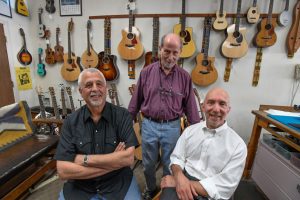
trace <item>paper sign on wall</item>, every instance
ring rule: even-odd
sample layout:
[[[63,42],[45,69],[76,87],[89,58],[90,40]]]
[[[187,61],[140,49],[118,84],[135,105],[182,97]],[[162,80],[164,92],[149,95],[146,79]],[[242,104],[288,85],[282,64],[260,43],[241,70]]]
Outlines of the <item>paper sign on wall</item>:
[[[15,67],[16,77],[17,80],[18,90],[27,90],[32,89],[32,82],[30,74],[30,67]]]

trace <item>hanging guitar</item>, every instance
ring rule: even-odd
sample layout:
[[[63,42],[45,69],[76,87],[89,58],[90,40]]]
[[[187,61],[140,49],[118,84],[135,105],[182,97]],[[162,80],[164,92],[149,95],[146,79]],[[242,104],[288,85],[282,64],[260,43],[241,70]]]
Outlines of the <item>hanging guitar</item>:
[[[94,49],[93,48],[90,42],[90,32],[92,24],[90,19],[89,21],[88,19],[87,26],[87,50],[82,54],[81,58],[82,64],[84,68],[89,68],[93,67],[93,68],[97,67],[98,63],[98,56]]]
[[[46,28],[44,24],[42,22],[42,17],[43,9],[41,8],[39,8],[38,16],[39,20],[38,31],[38,36],[41,38],[45,37],[45,28]]]
[[[24,16],[29,16],[29,12],[27,7],[24,1],[25,0],[17,0],[15,1],[15,5],[16,13],[17,13]]]
[[[160,59],[158,57],[159,39],[159,19],[158,17],[154,17],[153,20],[153,36],[152,47],[152,51],[146,53],[145,56],[145,61],[144,68],[152,63],[156,62]]]
[[[180,58],[184,58],[191,57],[194,53],[196,49],[193,39],[192,35],[193,31],[191,27],[186,27],[186,23],[185,6],[185,0],[182,0],[182,13],[180,19],[180,23],[175,25],[173,28],[173,33],[177,34],[181,38],[182,42],[183,45],[181,55],[180,53]]]
[[[119,77],[119,71],[118,67],[116,63],[117,58],[115,55],[111,55],[111,23],[109,18],[105,18],[104,25],[104,51],[103,51],[98,54],[98,58],[99,62],[97,67],[103,74],[107,82],[108,81],[114,81],[118,79]]]
[[[22,28],[19,29],[19,30],[23,40],[23,45],[20,51],[18,52],[17,57],[18,60],[21,64],[26,65],[30,65],[32,61],[32,57],[30,53],[27,49],[26,43],[25,34]]]
[[[54,57],[56,62],[63,62],[64,49],[63,46],[62,47],[59,43],[59,37],[60,29],[58,26],[56,29],[56,46],[54,48],[55,52],[54,53]]]
[[[54,5],[54,0],[46,0],[46,4],[45,8],[47,12],[51,14],[54,13],[55,13],[56,9]]]
[[[300,1],[297,1],[297,2],[294,7],[293,11],[293,15],[292,26],[291,26],[287,36],[286,41],[288,57],[291,58],[295,55],[294,54],[298,49],[300,45]]]
[[[283,26],[284,27],[288,25],[289,25],[289,24],[291,21],[291,16],[288,10],[289,10],[289,0],[286,0],[285,8],[284,11],[281,12],[277,19],[277,22],[279,26]]]
[[[257,5],[257,0],[253,0],[253,2],[252,7],[249,8],[247,14],[247,22],[251,24],[253,24],[257,22],[258,22],[260,16],[259,9]]]
[[[209,85],[213,83],[217,80],[218,76],[218,73],[214,65],[214,58],[208,56],[209,42],[210,32],[212,24],[212,21],[210,17],[206,17],[204,20],[203,39],[202,45],[202,49],[201,53],[198,54],[196,60],[197,65],[196,66],[192,71],[191,76],[193,83],[194,83],[200,86],[205,86]]]
[[[223,30],[227,28],[228,24],[226,18],[226,13],[223,9],[223,6],[224,0],[221,0],[220,5],[220,11],[219,9],[216,13],[216,18],[213,24],[213,28],[216,30]]]
[[[50,46],[50,41],[49,39],[50,35],[50,31],[48,30],[46,30],[46,36],[45,34],[46,40],[46,46],[47,46],[45,50],[46,55],[45,60],[46,63],[49,64],[55,64],[56,62],[54,55],[54,52]]]
[[[42,48],[38,48],[38,52],[39,62],[37,66],[38,67],[37,72],[39,76],[44,77],[46,74],[45,65],[42,61],[42,54],[43,50]]]

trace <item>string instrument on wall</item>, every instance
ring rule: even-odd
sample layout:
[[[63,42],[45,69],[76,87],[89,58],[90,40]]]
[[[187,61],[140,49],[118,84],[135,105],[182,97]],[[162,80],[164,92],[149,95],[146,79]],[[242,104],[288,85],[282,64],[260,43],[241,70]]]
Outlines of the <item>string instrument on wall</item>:
[[[64,61],[63,65],[61,69],[61,74],[63,78],[67,81],[76,81],[78,78],[81,71],[79,66],[77,63],[77,58],[73,52],[71,50],[71,33],[73,29],[74,23],[73,25],[72,17],[71,20],[68,24],[68,53],[66,54],[64,54]]]
[[[294,7],[293,12],[292,26],[290,27],[286,40],[287,49],[288,53],[288,57],[293,57],[295,52],[297,51],[300,45],[300,1],[297,1],[297,2]]]
[[[289,10],[289,0],[286,0],[285,8],[284,11],[281,12],[277,19],[277,22],[279,26],[284,26],[284,27],[288,25],[289,25],[290,21],[291,21],[291,17],[288,10]]]
[[[66,87],[66,91],[69,97],[70,105],[71,107],[71,111],[74,112],[75,110],[74,102],[73,101],[72,92],[70,87]]]
[[[62,47],[59,43],[59,37],[60,29],[58,26],[56,29],[56,46],[54,48],[55,52],[54,53],[54,57],[57,63],[58,62],[63,62],[64,49],[63,46]]]
[[[116,85],[113,83],[111,83],[111,88],[113,92],[114,95],[113,95],[115,99],[115,105],[120,106],[120,104],[118,95]]]
[[[253,0],[253,2],[252,7],[249,8],[247,14],[247,22],[251,24],[253,24],[257,22],[258,22],[260,15],[259,9],[257,5],[257,0]]]
[[[38,67],[37,71],[38,75],[42,77],[46,75],[45,65],[42,61],[42,54],[43,50],[42,48],[38,48],[38,57],[39,61],[37,67]]]
[[[25,0],[17,0],[15,1],[15,5],[16,13],[17,13],[24,16],[29,16],[29,12],[27,7],[24,1]]]
[[[90,32],[92,24],[90,19],[89,21],[88,19],[87,24],[87,50],[82,54],[81,59],[83,67],[86,68],[97,67],[98,63],[98,56],[94,49],[93,48],[90,42]]]
[[[228,24],[226,18],[226,13],[223,9],[223,6],[224,0],[221,0],[220,3],[220,8],[216,13],[216,18],[213,24],[213,28],[216,30],[223,30],[227,28]]]
[[[202,52],[197,55],[196,60],[197,65],[196,66],[192,71],[191,76],[193,83],[194,83],[200,86],[205,86],[209,85],[213,83],[217,80],[218,76],[218,73],[214,65],[214,57],[209,57],[208,55],[209,43],[210,31],[212,26],[212,22],[211,17],[205,17],[204,22],[203,36],[202,47]]]
[[[111,55],[111,23],[109,18],[105,18],[104,25],[104,51],[103,51],[98,54],[98,58],[99,62],[97,67],[103,74],[107,82],[108,81],[114,81],[118,79],[119,77],[119,71],[118,67],[116,63],[117,58],[115,55]]]
[[[45,8],[47,12],[51,14],[54,13],[55,13],[56,9],[54,5],[54,0],[46,0],[46,4]]]
[[[111,89],[108,89],[108,94],[112,104],[115,105],[116,105],[115,96],[114,97],[115,94],[113,90],[114,89],[109,88]]]
[[[263,18],[258,24],[257,26],[258,30],[254,38],[253,43],[256,47],[261,47],[261,48],[265,47],[269,47],[275,44],[276,40],[277,40],[277,36],[275,32],[275,28],[277,24],[275,18],[272,18],[273,0],[270,0],[269,7],[268,15],[267,18]]]
[[[201,103],[201,99],[199,94],[196,88],[193,88],[194,93],[197,99],[200,111],[201,116],[201,120],[205,121],[205,117],[202,109]]]
[[[189,57],[193,55],[196,49],[195,44],[193,40],[192,35],[193,31],[191,27],[186,27],[186,23],[185,6],[185,0],[182,0],[182,13],[180,19],[180,23],[175,25],[173,28],[173,32],[178,35],[179,35],[182,41],[183,46],[182,51],[180,55],[180,58],[185,58]]]
[[[49,87],[49,90],[51,98],[53,108],[55,117],[56,119],[60,119],[60,115],[56,99],[55,92],[55,91],[53,87]]]
[[[17,57],[18,61],[22,64],[24,65],[28,65],[31,64],[32,60],[32,56],[28,50],[27,49],[26,43],[25,34],[22,28],[19,29],[19,30],[23,40],[23,45],[20,51],[18,52]]]
[[[48,29],[46,32],[45,38],[46,36],[46,46],[47,46],[45,50],[46,56],[45,58],[45,62],[48,64],[55,64],[56,62],[54,55],[54,52],[50,46],[50,42],[49,38],[50,36],[50,32]]]
[[[242,57],[246,54],[248,50],[248,46],[245,35],[246,33],[246,28],[240,28],[240,18],[241,4],[242,0],[238,0],[237,12],[235,22],[235,24],[230,25],[227,29],[226,34],[227,32],[227,37],[223,43],[222,44],[221,49],[221,53],[224,57],[231,58],[238,58]]]
[[[142,56],[144,49],[142,44],[140,40],[140,31],[134,25],[133,12],[135,9],[135,4],[134,0],[129,0],[129,2],[127,8],[129,11],[129,27],[122,30],[122,39],[119,44],[118,47],[118,52],[121,57],[126,60],[136,60]]]
[[[38,31],[38,35],[41,39],[42,38],[45,36],[45,28],[46,28],[44,24],[42,22],[42,16],[41,18],[43,11],[43,9],[41,8],[39,8],[38,16],[39,20]]]
[[[65,95],[65,89],[63,84],[60,84],[61,92],[61,101],[62,111],[61,115],[62,119],[65,119],[66,118],[68,113],[67,112],[66,102]]]
[[[157,62],[159,59],[158,55],[159,41],[159,19],[158,17],[154,17],[153,20],[153,36],[152,47],[152,51],[146,53],[145,56],[145,61],[144,68],[152,63]]]

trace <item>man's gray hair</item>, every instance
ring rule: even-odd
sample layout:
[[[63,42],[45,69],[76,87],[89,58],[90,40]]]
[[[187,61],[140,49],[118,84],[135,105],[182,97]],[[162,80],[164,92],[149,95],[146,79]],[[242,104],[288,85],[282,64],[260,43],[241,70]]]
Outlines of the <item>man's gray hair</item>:
[[[164,35],[163,35],[160,42],[160,47],[163,47],[164,46],[165,38],[169,35],[174,33],[169,33]],[[183,47],[183,43],[179,36],[178,36],[180,40],[180,49],[184,48]]]
[[[96,68],[86,68],[88,69],[84,69],[80,74],[78,78],[78,85],[80,89],[82,85],[82,76],[86,73],[88,72],[93,73],[98,73],[103,79],[106,86],[106,80],[102,72]]]

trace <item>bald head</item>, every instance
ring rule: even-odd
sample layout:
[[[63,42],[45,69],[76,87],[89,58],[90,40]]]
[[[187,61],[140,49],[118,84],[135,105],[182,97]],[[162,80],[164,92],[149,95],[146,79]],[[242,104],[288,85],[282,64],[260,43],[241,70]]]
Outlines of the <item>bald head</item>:
[[[172,33],[169,33],[165,35],[161,38],[161,47],[164,47],[164,44],[167,43],[173,42],[174,43],[181,49],[183,45],[182,44],[181,38],[176,34]]]
[[[212,96],[222,96],[225,101],[226,99],[226,101],[228,105],[230,104],[230,100],[229,95],[224,89],[220,88],[214,88],[210,90],[209,90],[206,96],[204,101],[206,101]]]

